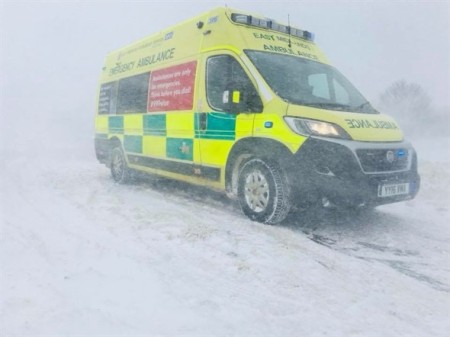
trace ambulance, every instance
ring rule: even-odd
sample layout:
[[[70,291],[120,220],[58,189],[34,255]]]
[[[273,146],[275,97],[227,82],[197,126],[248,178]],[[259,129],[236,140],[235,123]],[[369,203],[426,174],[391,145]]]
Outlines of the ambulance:
[[[135,171],[140,171],[222,191],[238,201],[244,214],[252,220],[273,225],[284,220],[290,210],[317,205],[356,208],[365,208],[412,199],[416,196],[420,184],[416,152],[404,136],[395,120],[375,110],[363,96],[328,60],[314,42],[314,35],[308,31],[282,24],[268,18],[228,8],[218,8],[108,54],[100,77],[95,124],[95,148],[97,159],[110,168],[112,177],[117,183],[126,183]]]

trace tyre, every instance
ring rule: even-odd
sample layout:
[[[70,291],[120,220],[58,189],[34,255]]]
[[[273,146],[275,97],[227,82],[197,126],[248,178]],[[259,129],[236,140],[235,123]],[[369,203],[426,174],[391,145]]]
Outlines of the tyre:
[[[240,171],[238,185],[238,197],[241,208],[244,214],[252,220],[268,224],[275,224],[280,222],[285,219],[290,209],[290,192],[286,177],[279,165],[273,162],[255,158],[245,163]]]
[[[124,153],[120,147],[115,147],[111,153],[111,163],[110,167],[111,171],[111,175],[114,181],[121,184],[129,182],[131,178],[131,173],[126,161]]]

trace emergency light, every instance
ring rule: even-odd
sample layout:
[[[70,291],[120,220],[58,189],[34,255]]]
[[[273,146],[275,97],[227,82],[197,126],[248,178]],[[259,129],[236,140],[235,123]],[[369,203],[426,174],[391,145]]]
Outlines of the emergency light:
[[[232,13],[231,20],[236,23],[257,27],[276,31],[287,34],[304,39],[310,41],[314,41],[314,34],[308,31],[301,30],[290,26],[282,25],[277,23],[273,20],[269,19],[263,19],[248,15],[236,13]]]

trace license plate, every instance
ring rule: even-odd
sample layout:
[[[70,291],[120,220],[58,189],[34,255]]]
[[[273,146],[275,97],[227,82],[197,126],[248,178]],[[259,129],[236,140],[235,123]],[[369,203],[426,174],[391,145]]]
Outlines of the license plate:
[[[409,193],[409,189],[410,187],[409,183],[401,183],[399,184],[392,184],[380,185],[378,189],[378,196],[381,197],[387,197],[400,195],[404,195]]]

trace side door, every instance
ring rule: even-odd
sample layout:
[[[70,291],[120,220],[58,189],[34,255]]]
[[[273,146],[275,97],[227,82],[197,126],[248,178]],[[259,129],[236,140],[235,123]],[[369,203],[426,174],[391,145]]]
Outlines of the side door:
[[[234,54],[225,51],[221,53],[208,53],[203,56],[204,74],[200,75],[204,78],[203,85],[200,85],[201,99],[195,118],[195,137],[199,142],[199,146],[202,175],[206,178],[224,183],[224,171],[228,156],[235,142],[242,138],[251,137],[253,132],[253,123],[255,114],[263,111],[263,104],[250,75]]]

